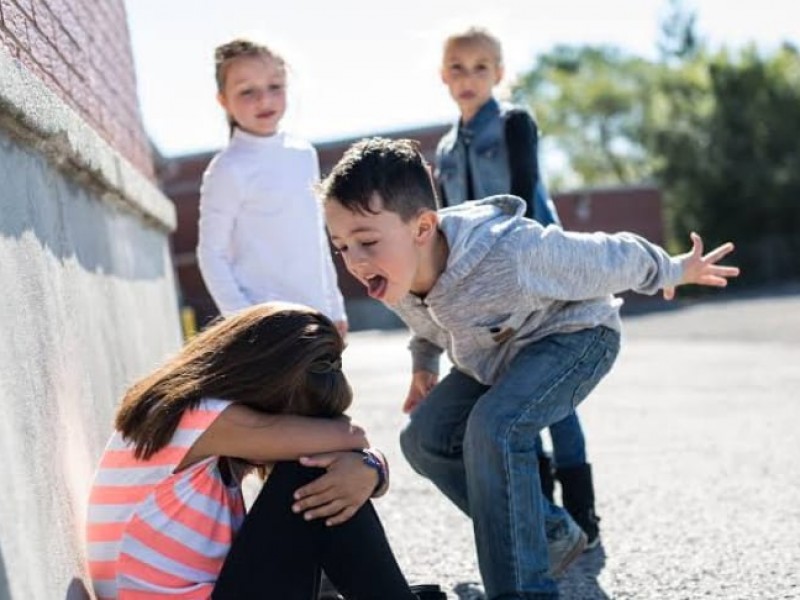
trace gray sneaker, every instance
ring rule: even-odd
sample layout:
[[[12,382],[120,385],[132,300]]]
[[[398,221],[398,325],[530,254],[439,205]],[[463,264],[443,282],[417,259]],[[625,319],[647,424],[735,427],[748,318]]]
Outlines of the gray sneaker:
[[[549,573],[551,577],[556,578],[560,577],[567,569],[581,554],[587,546],[587,536],[576,522],[572,518],[567,518],[565,522],[567,525],[566,529],[556,539],[548,539],[548,553],[550,568]]]

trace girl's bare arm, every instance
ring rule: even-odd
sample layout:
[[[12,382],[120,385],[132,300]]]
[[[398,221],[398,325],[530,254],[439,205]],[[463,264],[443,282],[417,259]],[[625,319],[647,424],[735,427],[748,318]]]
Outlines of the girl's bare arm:
[[[225,409],[205,432],[199,437],[185,457],[179,468],[183,468],[209,456],[225,456],[238,458],[257,463],[266,463],[284,460],[295,460],[303,456],[342,450],[362,449],[369,446],[364,430],[343,418],[337,419],[315,418],[292,415],[271,415],[258,412],[239,404],[234,404]]]

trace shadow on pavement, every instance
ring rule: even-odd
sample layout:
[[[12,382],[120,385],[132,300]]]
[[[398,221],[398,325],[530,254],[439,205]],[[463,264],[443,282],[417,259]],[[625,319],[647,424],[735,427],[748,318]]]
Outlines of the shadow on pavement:
[[[485,600],[486,597],[483,591],[481,584],[476,582],[463,582],[456,585],[453,590],[456,594],[459,600]]]
[[[606,554],[601,544],[593,550],[585,553],[569,568],[564,577],[559,580],[559,593],[562,600],[610,600],[610,596],[605,593],[597,580],[599,573],[603,570],[606,560]],[[453,590],[459,600],[487,600],[482,587],[478,582],[463,582],[457,584]]]
[[[67,589],[65,596],[65,600],[90,600],[90,596],[82,580],[75,576],[71,581]]]
[[[7,579],[6,574],[5,564],[3,558],[2,552],[0,550],[0,600],[10,600],[11,597]]]
[[[605,566],[606,560],[605,551],[602,544],[593,550],[586,552],[568,569],[565,575],[559,582],[559,589],[561,600],[609,600],[610,598],[600,586],[597,578]]]

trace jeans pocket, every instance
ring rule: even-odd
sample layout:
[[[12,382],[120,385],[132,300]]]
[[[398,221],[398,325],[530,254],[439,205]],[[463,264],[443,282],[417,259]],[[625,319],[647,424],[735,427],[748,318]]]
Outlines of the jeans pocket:
[[[577,365],[574,374],[580,380],[576,386],[572,400],[573,410],[582,402],[608,373],[615,362],[619,349],[619,333],[609,328],[601,327],[591,345]]]

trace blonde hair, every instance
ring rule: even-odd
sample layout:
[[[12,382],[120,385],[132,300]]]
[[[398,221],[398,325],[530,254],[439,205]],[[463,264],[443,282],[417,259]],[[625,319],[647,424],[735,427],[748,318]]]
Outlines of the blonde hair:
[[[498,38],[491,33],[486,28],[475,26],[470,26],[466,30],[452,34],[446,37],[443,46],[443,56],[445,56],[450,49],[460,46],[483,45],[488,47],[494,55],[498,65],[503,65],[503,57],[502,46]]]
[[[285,70],[287,65],[283,57],[272,49],[265,45],[256,43],[242,38],[238,38],[214,48],[215,78],[218,92],[223,93],[228,69],[231,63],[238,58],[247,57],[256,57],[273,61]],[[231,136],[237,124],[230,116],[227,117]]]
[[[285,68],[286,64],[284,58],[279,54],[265,45],[256,43],[246,39],[238,38],[216,47],[214,51],[215,75],[218,92],[223,92],[228,68],[232,61],[238,58],[245,57],[259,57],[275,61],[276,63]]]

